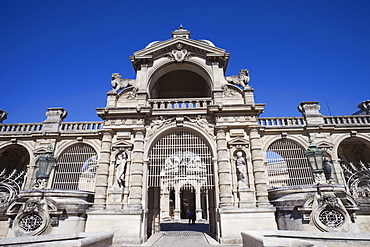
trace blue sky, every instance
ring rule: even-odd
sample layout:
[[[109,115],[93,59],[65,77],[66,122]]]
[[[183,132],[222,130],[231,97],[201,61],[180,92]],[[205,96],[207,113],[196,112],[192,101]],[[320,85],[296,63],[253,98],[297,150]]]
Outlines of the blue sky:
[[[119,72],[125,78],[136,78],[129,57],[133,52],[143,49],[150,41],[171,39],[171,32],[179,27],[180,23],[191,32],[191,39],[210,39],[216,46],[224,49],[231,54],[226,76],[237,74],[240,69],[249,69],[251,77],[250,85],[255,89],[255,103],[267,103],[262,117],[301,116],[296,107],[303,101],[319,101],[323,115],[330,115],[325,96],[332,115],[348,115],[356,112],[359,103],[370,98],[370,0],[317,0],[191,1],[170,1],[72,0],[55,1],[47,0],[0,0],[0,7],[0,108],[9,113],[6,123],[41,122],[45,120],[46,107],[63,107],[69,112],[65,121],[88,121],[99,120],[94,108],[105,107],[107,91],[111,89],[110,81],[112,73]]]

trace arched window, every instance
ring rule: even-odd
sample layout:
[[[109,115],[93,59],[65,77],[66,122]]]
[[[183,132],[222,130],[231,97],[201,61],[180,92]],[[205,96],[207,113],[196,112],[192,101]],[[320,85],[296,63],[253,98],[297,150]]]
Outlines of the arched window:
[[[96,168],[97,168],[98,156],[96,152],[90,145],[84,144],[76,144],[66,149],[58,159],[53,184],[53,189],[75,190],[94,191],[95,184]]]
[[[266,158],[267,166],[270,188],[274,188],[288,186],[311,184],[313,183],[312,171],[310,166],[305,155],[304,149],[299,145],[293,141],[284,139],[282,139],[274,142],[270,145],[266,153]]]
[[[149,173],[149,187],[158,187],[163,186],[167,188],[172,187],[176,184],[184,184],[185,187],[191,187],[191,185],[197,185],[204,188],[209,188],[214,186],[212,159],[211,151],[207,142],[201,135],[193,131],[185,129],[172,129],[164,135],[156,142],[151,150],[149,158],[150,162]]]

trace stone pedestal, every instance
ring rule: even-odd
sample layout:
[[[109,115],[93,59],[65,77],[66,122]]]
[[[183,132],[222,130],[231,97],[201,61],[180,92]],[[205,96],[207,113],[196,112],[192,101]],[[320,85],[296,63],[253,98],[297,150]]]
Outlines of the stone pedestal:
[[[251,188],[245,187],[239,187],[238,191],[239,197],[239,207],[242,208],[246,208],[255,207],[254,193]]]
[[[129,245],[139,245],[145,241],[146,241],[146,225],[144,224],[145,220],[143,221],[144,216],[142,210],[125,210],[120,212],[114,211],[103,210],[101,211],[93,211],[88,213],[88,218],[86,224],[86,232],[114,232],[113,244],[116,246]]]
[[[123,188],[113,188],[115,187],[108,189],[107,207],[108,210],[119,210],[123,209],[123,201],[122,203],[123,197]]]
[[[262,230],[277,230],[277,226],[274,215],[275,209],[273,208],[259,208],[254,207],[252,208],[220,208],[218,211],[220,222],[220,231],[222,234],[219,240],[221,244],[240,244],[242,240],[240,233],[243,231]]]

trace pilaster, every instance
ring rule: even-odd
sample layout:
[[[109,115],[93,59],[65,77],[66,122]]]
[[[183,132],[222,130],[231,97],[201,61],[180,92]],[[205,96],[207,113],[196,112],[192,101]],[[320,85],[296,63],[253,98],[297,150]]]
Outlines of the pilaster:
[[[109,131],[107,131],[103,133],[103,135],[98,168],[97,170],[95,195],[94,206],[95,209],[104,209],[106,205],[107,190],[108,186],[109,169],[112,139],[113,134]]]
[[[216,139],[217,145],[217,157],[218,169],[219,183],[220,207],[232,207],[232,185],[231,170],[231,166],[229,161],[226,137],[226,130],[222,128],[217,129],[217,135]]]
[[[131,174],[130,178],[129,201],[129,207],[131,208],[142,209],[143,177],[144,153],[144,130],[138,129],[139,130],[134,130],[135,132],[133,151],[132,157]]]
[[[267,184],[266,171],[263,161],[262,144],[261,140],[260,135],[257,128],[253,128],[250,130],[251,152],[252,156],[253,172],[255,181],[254,182],[255,186],[256,194],[257,207],[267,206],[271,206],[268,200]]]

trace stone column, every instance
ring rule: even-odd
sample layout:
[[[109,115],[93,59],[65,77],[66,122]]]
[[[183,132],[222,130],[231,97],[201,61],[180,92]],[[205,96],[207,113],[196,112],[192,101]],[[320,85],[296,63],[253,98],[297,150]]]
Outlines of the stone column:
[[[180,216],[180,212],[181,212],[180,208],[181,200],[180,189],[178,185],[176,185],[175,188],[175,202],[174,219],[175,221],[179,221],[181,217]]]
[[[103,135],[100,154],[98,169],[97,168],[96,183],[95,195],[94,208],[97,209],[104,209],[106,205],[107,190],[108,186],[109,169],[110,161],[111,150],[112,140],[112,133],[109,131],[105,131]]]
[[[226,140],[226,133],[225,129],[217,129],[217,135],[216,139],[217,145],[217,157],[218,169],[219,183],[219,187],[220,207],[227,207],[232,206],[232,189],[231,182],[232,184],[231,173],[231,165],[229,161],[227,145]]]
[[[169,206],[170,194],[167,188],[168,187],[166,187],[161,190],[160,203],[161,217],[164,218],[169,218]]]
[[[143,172],[144,158],[144,131],[140,129],[135,131],[135,135],[134,142],[132,158],[130,173],[131,173],[130,179],[129,202],[129,207],[132,208],[141,209],[142,207]]]
[[[201,193],[200,186],[198,185],[195,192],[196,194],[195,202],[196,208],[196,218],[197,220],[201,220],[202,219],[202,215],[201,200]]]
[[[263,161],[262,147],[262,143],[257,129],[253,128],[250,132],[251,151],[252,155],[252,162],[253,166],[254,180],[256,195],[257,206],[261,207],[266,206],[271,206],[268,200],[267,184],[267,180],[265,168]]]

